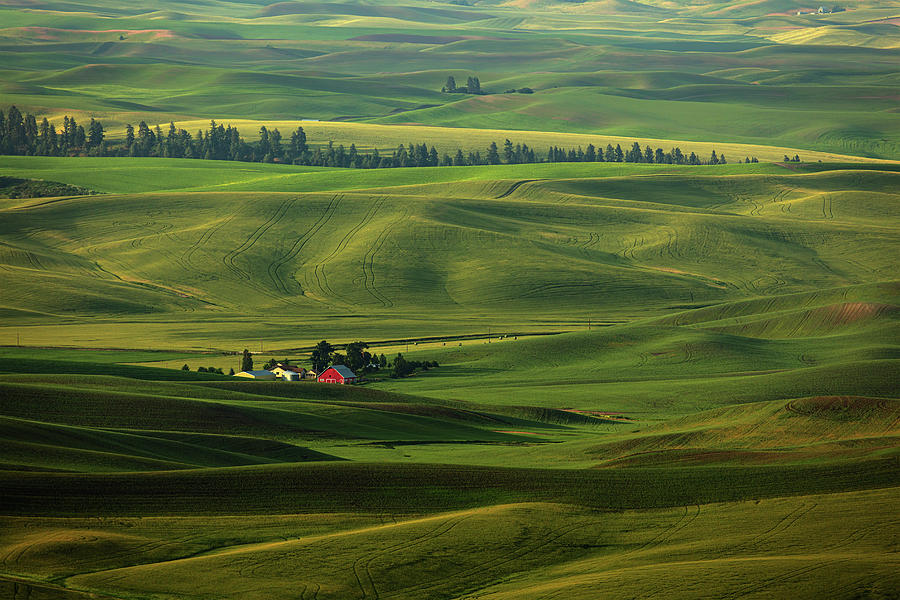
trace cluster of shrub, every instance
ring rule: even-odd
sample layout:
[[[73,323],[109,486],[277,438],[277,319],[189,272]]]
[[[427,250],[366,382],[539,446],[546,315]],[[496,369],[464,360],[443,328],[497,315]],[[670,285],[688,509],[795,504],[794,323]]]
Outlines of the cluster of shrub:
[[[489,165],[549,162],[623,162],[692,165],[728,163],[725,157],[713,151],[707,159],[702,159],[692,152],[686,155],[678,146],[670,150],[643,148],[636,142],[626,152],[619,144],[603,148],[588,144],[586,149],[551,147],[546,155],[539,155],[526,144],[514,144],[506,139],[501,150],[493,141],[483,154],[479,151],[465,153],[459,148],[453,156],[446,153],[441,156],[434,147],[423,143],[400,144],[391,154],[382,156],[377,149],[361,153],[353,143],[347,148],[330,142],[324,147],[310,148],[303,127],[297,127],[286,140],[278,129],[260,128],[258,142],[251,144],[244,141],[237,128],[211,122],[208,130],[199,130],[195,136],[171,123],[165,134],[159,125],[152,129],[142,120],[136,131],[130,124],[126,126],[124,141],[114,146],[106,142],[103,124],[92,119],[87,132],[71,118],[65,117],[61,133],[45,117],[39,126],[33,115],[23,115],[13,106],[6,117],[0,109],[0,154],[60,156],[77,155],[191,158],[253,162],[288,163],[300,165],[367,169],[378,168]],[[743,162],[758,162],[757,158],[746,157]]]
[[[59,196],[70,196],[94,194],[93,190],[63,183],[39,180],[32,180],[0,176],[0,198],[33,198]]]
[[[439,366],[438,361],[407,361],[400,352],[390,365],[392,369],[390,375],[391,378],[399,378],[406,377],[413,374],[417,370],[421,369],[426,371],[431,368],[435,368]]]
[[[224,375],[223,369],[214,367],[205,367],[201,366],[197,368],[197,372],[210,373]],[[184,364],[180,370],[186,371],[190,371],[190,367],[186,364]],[[233,375],[235,374],[233,369],[230,369],[229,375]]]

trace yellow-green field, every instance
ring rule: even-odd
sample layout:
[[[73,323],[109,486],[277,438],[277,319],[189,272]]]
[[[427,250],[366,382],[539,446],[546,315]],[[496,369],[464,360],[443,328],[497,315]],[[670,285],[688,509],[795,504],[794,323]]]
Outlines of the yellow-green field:
[[[15,126],[1,128],[0,167],[0,192],[55,197],[0,198],[0,597],[60,600],[356,599],[498,600],[760,598],[883,600],[899,598],[900,472],[900,124],[897,109],[898,10],[889,0],[862,0],[822,15],[796,0],[731,1],[392,0],[381,2],[153,2],[132,6],[107,0],[5,3],[0,11],[0,106],[51,119],[103,120],[109,145],[87,156],[28,156]],[[207,130],[211,119],[237,127],[252,145],[262,125],[288,136],[301,125],[313,149],[332,143],[388,155],[402,143],[485,153],[490,142],[526,143],[543,159],[549,147],[646,146],[728,156],[726,165],[571,162],[455,167],[347,169],[260,162],[125,157],[119,146],[126,122]],[[246,380],[208,371],[241,371],[244,348],[258,370],[271,358],[311,367],[311,350],[323,339],[338,348],[360,340],[394,364],[368,370],[358,385]],[[451,75],[459,86],[478,76],[483,94],[441,92]],[[408,377],[391,377],[401,355],[424,366]]]

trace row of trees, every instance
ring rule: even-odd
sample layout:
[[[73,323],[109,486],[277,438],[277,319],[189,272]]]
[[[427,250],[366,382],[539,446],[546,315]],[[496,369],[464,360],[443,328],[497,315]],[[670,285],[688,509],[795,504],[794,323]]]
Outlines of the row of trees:
[[[105,132],[101,123],[92,118],[87,128],[77,123],[75,118],[65,117],[60,131],[45,118],[38,122],[34,115],[22,113],[13,105],[6,113],[0,108],[0,154],[16,155],[65,156],[72,154],[97,153],[105,152]]]
[[[383,168],[525,164],[543,162],[619,162],[694,165],[727,163],[726,155],[712,151],[709,157],[701,158],[693,152],[687,154],[676,146],[667,151],[634,142],[628,151],[617,145],[564,148],[552,145],[544,156],[522,142],[514,144],[507,138],[501,148],[492,141],[485,152],[456,150],[455,154],[439,154],[435,147],[422,143],[401,144],[388,155],[382,155],[377,149],[362,153],[352,142],[348,148],[330,142],[324,147],[311,148],[303,127],[298,127],[286,139],[277,128],[260,127],[258,143],[246,143],[237,128],[211,122],[207,130],[200,130],[194,135],[170,123],[165,133],[159,125],[151,128],[142,120],[136,128],[127,124],[123,141],[113,145],[106,140],[103,124],[91,118],[87,131],[72,118],[64,117],[62,132],[44,118],[39,125],[33,115],[22,115],[13,105],[6,116],[0,109],[0,154],[57,156],[80,155],[191,158],[255,162],[274,162],[313,166],[356,168]],[[746,157],[743,162],[758,162],[757,158]]]

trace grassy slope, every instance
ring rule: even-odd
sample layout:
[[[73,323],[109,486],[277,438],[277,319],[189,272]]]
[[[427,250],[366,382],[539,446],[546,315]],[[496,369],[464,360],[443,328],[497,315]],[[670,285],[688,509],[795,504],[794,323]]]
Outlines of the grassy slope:
[[[226,585],[234,597],[268,597],[298,590],[325,598],[374,593],[384,597],[452,598],[476,590],[495,598],[540,597],[548,592],[593,598],[599,586],[614,597],[654,594],[664,580],[668,596],[690,598],[702,588],[717,595],[792,594],[846,598],[893,589],[896,568],[888,557],[895,524],[871,517],[890,514],[896,499],[897,400],[859,397],[791,399],[792,387],[802,378],[833,391],[844,384],[858,392],[882,380],[881,395],[891,395],[896,363],[884,361],[860,380],[860,365],[846,362],[862,353],[890,352],[896,338],[896,311],[880,308],[896,302],[896,286],[884,284],[752,300],[683,312],[640,325],[621,325],[595,332],[478,346],[465,350],[482,371],[463,378],[452,364],[414,382],[440,381],[461,393],[457,380],[482,382],[492,364],[536,354],[559,357],[575,367],[594,362],[626,379],[631,351],[650,349],[642,386],[672,387],[671,374],[704,382],[682,396],[674,412],[695,413],[639,429],[584,417],[554,423],[564,412],[526,420],[540,411],[497,406],[497,393],[483,404],[445,403],[366,388],[226,382],[173,370],[182,381],[165,382],[93,375],[3,375],[4,396],[2,442],[20,468],[63,469],[70,473],[0,472],[3,483],[0,580],[17,575],[19,590],[61,584],[69,589],[122,595],[156,593],[195,597]],[[780,385],[749,378],[740,387],[782,399],[731,406],[708,379],[724,371],[779,362],[810,346],[819,353],[783,376]],[[757,328],[741,336],[719,333],[724,323],[761,320],[801,311],[817,314],[832,306],[831,319],[805,320],[803,327]],[[288,444],[322,435],[307,428],[333,416],[332,441],[318,439],[318,455]],[[687,340],[707,356],[680,362],[666,350]],[[106,364],[93,370],[125,374],[159,372]],[[673,412],[651,400],[645,419]],[[477,431],[481,444],[458,444],[458,434]],[[298,464],[296,460],[325,460],[332,453],[354,461]],[[696,413],[713,395],[718,408]],[[391,442],[376,447],[355,436]],[[492,433],[499,429],[540,435]],[[557,388],[556,399],[574,397]]]
[[[336,180],[330,172],[292,173],[291,168],[266,165],[233,165],[209,172],[236,178],[223,189],[268,188],[267,192],[162,192],[6,202],[2,227],[6,314],[23,326],[26,344],[49,343],[53,327],[74,341],[86,334],[105,348],[135,344],[133,336],[106,323],[139,318],[147,346],[196,347],[198,339],[230,349],[264,337],[269,347],[301,347],[352,324],[371,340],[404,337],[390,326],[423,328],[402,321],[435,317],[436,323],[456,321],[459,332],[569,328],[572,322],[637,316],[634,298],[641,298],[641,310],[659,312],[685,306],[890,279],[896,173],[888,170],[789,171],[778,165],[727,165],[723,167],[678,168],[649,165],[563,165],[353,171]],[[272,311],[285,315],[356,315],[353,320],[316,323],[305,336],[293,333]],[[98,184],[117,180],[115,168],[89,176]],[[60,159],[34,162],[61,178]],[[198,329],[187,337],[179,324],[186,312]],[[198,173],[183,160],[185,180]],[[5,328],[11,344],[17,329]],[[524,252],[531,258],[526,264],[516,258]],[[389,319],[364,319],[373,313]]]
[[[536,598],[551,592],[577,598],[651,596],[664,580],[667,597],[692,598],[699,593],[721,595],[786,595],[809,598],[826,593],[835,599],[890,592],[896,582],[894,562],[884,557],[892,545],[889,530],[871,526],[864,514],[889,511],[897,495],[887,490],[603,513],[561,504],[512,504],[395,520],[389,515],[316,515],[308,517],[241,517],[239,528],[234,518],[119,518],[112,521],[4,519],[9,533],[0,542],[9,564],[18,570],[51,574],[75,588],[129,594],[174,592],[183,597],[199,597],[206,591],[246,598],[314,592],[321,598],[342,598],[376,593],[383,597],[453,598],[475,590],[489,598]],[[78,576],[76,568],[98,565],[106,570]],[[75,560],[60,561],[57,556],[66,548]],[[448,565],[447,555],[459,557]]]
[[[878,20],[896,16],[882,5],[858,7],[836,15],[795,17],[787,4],[776,9],[759,2],[729,7],[667,7],[649,10],[629,2],[584,3],[457,6],[415,2],[380,8],[355,3],[303,5],[268,12],[257,5],[219,2],[147,12],[77,3],[50,5],[39,11],[3,8],[0,53],[4,60],[2,99],[60,120],[63,113],[102,117],[119,132],[124,122],[201,119],[329,119],[525,130],[530,129],[653,138],[764,144],[897,159],[898,129],[893,107],[895,26]],[[442,94],[438,91],[451,73],[461,83],[474,73],[492,95],[481,97]],[[535,94],[502,94],[506,89],[529,86]]]
[[[442,398],[457,398],[623,412],[634,415],[685,414],[727,404],[833,394],[896,395],[897,333],[896,285],[886,284],[765,298],[692,310],[665,318],[543,338],[424,351],[417,355],[436,358],[444,367],[414,379],[378,384],[387,389]]]

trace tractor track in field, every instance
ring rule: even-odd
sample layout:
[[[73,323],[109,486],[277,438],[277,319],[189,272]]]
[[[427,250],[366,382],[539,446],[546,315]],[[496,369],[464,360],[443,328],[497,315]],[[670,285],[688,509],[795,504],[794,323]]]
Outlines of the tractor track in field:
[[[768,543],[772,538],[781,534],[792,527],[796,522],[815,509],[819,505],[814,502],[810,504],[801,503],[794,509],[790,511],[768,529],[758,534],[751,539],[741,543],[723,552],[724,556],[731,557],[751,550],[760,546],[760,544]]]
[[[700,515],[701,509],[699,504],[695,505],[696,511],[691,514],[688,506],[683,506],[683,512],[675,523],[640,546],[632,550],[627,551],[620,555],[622,557],[629,556],[647,550],[651,550],[660,546],[677,533],[692,525]],[[652,590],[642,595],[644,598],[656,596],[665,591],[666,589]]]
[[[318,594],[321,589],[320,584],[315,583],[310,586],[305,584],[303,588],[300,595],[300,600],[315,600],[318,598]],[[307,593],[308,589],[312,594],[307,598]]]
[[[290,198],[281,203],[275,211],[263,224],[258,227],[236,248],[232,250],[222,257],[222,261],[226,268],[238,279],[251,282],[251,275],[239,267],[235,263],[235,259],[253,247],[258,241],[269,229],[282,220],[296,200],[296,198]]]
[[[592,248],[597,245],[600,241],[600,235],[595,232],[589,232],[589,236],[582,246],[583,248],[588,249]]]
[[[624,248],[617,253],[625,260],[636,260],[634,252],[638,247],[643,247],[645,243],[644,235],[640,235],[640,243],[637,235],[631,240],[624,238],[621,243]]]
[[[381,597],[376,586],[371,570],[371,564],[380,557],[388,555],[401,549],[405,549],[431,541],[446,534],[462,522],[468,519],[468,515],[445,520],[435,527],[409,540],[405,540],[380,549],[374,554],[357,558],[351,567],[362,595],[362,599],[369,598],[377,600]]]
[[[332,197],[322,214],[301,236],[297,238],[287,252],[277,259],[268,264],[267,271],[269,276],[276,288],[286,295],[290,293],[284,280],[278,272],[281,268],[296,257],[316,234],[331,220],[344,196],[341,194]]]
[[[774,203],[782,203],[789,194],[793,192],[797,188],[783,188],[776,192],[773,196],[771,201]]]
[[[842,539],[826,547],[829,550],[836,550],[845,548],[860,541],[875,531],[896,531],[896,526],[900,523],[897,519],[892,521],[882,522],[855,530]]]
[[[587,282],[585,283],[553,283],[536,286],[518,295],[506,297],[505,299],[521,298],[533,296],[543,292],[564,290],[574,288],[585,288],[596,289],[596,284]]]
[[[356,234],[372,221],[375,215],[387,199],[383,197],[377,200],[369,207],[359,223],[347,230],[341,239],[329,255],[314,265],[313,270],[316,279],[320,286],[320,290],[327,293],[333,298],[340,299],[340,297],[331,287],[328,281],[326,271],[327,263],[340,254],[347,246]]]
[[[833,200],[831,195],[828,195],[823,198],[822,213],[823,211],[823,218],[830,220],[834,220],[833,209]]]
[[[363,258],[363,281],[365,289],[386,308],[393,307],[394,305],[393,301],[377,289],[376,284],[376,277],[374,267],[376,255],[381,251],[387,239],[396,225],[408,217],[407,212],[383,230],[375,241],[367,250]]]
[[[477,565],[418,585],[407,587],[392,593],[391,596],[409,597],[409,593],[413,591],[417,593],[433,588],[450,579],[457,579],[495,569],[499,567],[520,559],[537,551],[553,543],[586,524],[580,522],[570,526],[560,527],[552,530],[541,539],[532,544],[483,562]]]
[[[694,523],[699,516],[701,511],[700,505],[695,505],[696,511],[691,514],[688,506],[684,506],[684,512],[676,523],[671,527],[665,530],[640,547],[625,554],[632,554],[637,552],[659,547],[677,533],[690,526]]]
[[[495,199],[501,199],[506,197],[510,195],[516,191],[520,187],[525,184],[534,182],[538,181],[542,181],[542,179],[529,179],[525,180],[522,180],[515,182],[503,193],[495,197]]]
[[[181,260],[186,264],[194,268],[193,256],[199,249],[207,244],[214,234],[218,232],[222,228],[233,220],[236,216],[238,212],[235,212],[204,231],[201,235],[182,255]]]
[[[842,559],[834,559],[792,569],[780,574],[747,584],[737,590],[730,593],[728,597],[737,599],[742,598],[751,593],[758,592],[778,583],[787,581],[807,574],[845,561]]]

